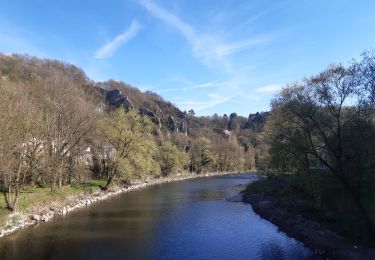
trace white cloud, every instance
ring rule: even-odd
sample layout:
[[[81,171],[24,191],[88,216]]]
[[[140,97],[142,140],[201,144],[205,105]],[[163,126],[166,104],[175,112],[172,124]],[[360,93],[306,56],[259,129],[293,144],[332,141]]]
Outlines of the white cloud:
[[[282,89],[283,85],[279,84],[272,84],[268,85],[255,89],[255,92],[260,93],[276,93],[280,91]]]
[[[139,0],[138,3],[140,4],[148,10],[151,14],[167,23],[172,26],[176,28],[190,41],[195,41],[196,36],[194,31],[192,27],[188,24],[182,21],[176,16],[159,6],[153,2],[148,0]]]
[[[208,99],[203,101],[191,100],[183,99],[185,100],[177,100],[176,102],[178,106],[185,110],[187,110],[193,108],[196,112],[206,109],[211,108],[215,106],[226,102],[230,100],[232,98],[228,96],[223,96],[215,93],[211,93],[209,94],[208,95]]]
[[[181,86],[170,88],[165,88],[158,90],[154,90],[158,93],[185,91],[184,92],[191,90],[200,89],[214,88],[220,86],[221,83],[217,80],[207,82],[203,83],[196,83],[189,80],[185,78],[180,76],[175,76],[177,77],[174,77],[170,80],[167,81],[172,82],[178,82],[178,84],[173,84],[175,85],[179,85]]]
[[[194,85],[189,87],[188,89],[196,89],[207,88],[212,87],[219,81],[213,81],[209,82],[201,84]]]
[[[133,20],[129,28],[123,33],[119,35],[114,39],[110,42],[98,49],[94,54],[94,58],[98,59],[102,59],[106,58],[111,57],[118,48],[122,45],[126,43],[137,35],[138,31],[141,29],[141,25],[139,24],[137,20]]]
[[[225,72],[233,72],[229,61],[223,58],[226,56],[245,49],[255,45],[262,44],[270,41],[274,38],[270,36],[252,37],[248,39],[236,42],[226,43],[214,36],[206,34],[198,34],[191,25],[181,20],[180,18],[161,7],[151,0],[138,0],[137,2],[144,7],[154,16],[175,28],[185,37],[192,47],[192,49],[194,56],[207,65],[213,66],[212,65],[221,67]]]
[[[215,93],[211,93],[206,96],[205,100],[198,101],[187,99],[175,99],[180,108],[184,109],[188,109],[192,108],[197,111],[204,110],[229,101],[238,96],[244,94],[244,87],[247,87],[252,80],[248,66],[239,66],[237,62],[233,62],[234,54],[252,47],[268,43],[275,39],[276,35],[253,35],[240,41],[228,42],[215,34],[215,29],[210,30],[210,33],[204,33],[198,32],[189,24],[185,22],[177,16],[157,4],[151,0],[134,0],[142,6],[152,15],[180,32],[190,45],[194,57],[210,68],[218,69],[223,75],[219,77],[223,80],[214,82],[209,82],[205,84],[189,84],[189,81],[185,81],[185,86],[181,88],[165,89],[157,92],[165,92],[181,90],[186,91],[195,88],[206,88],[215,87]],[[254,65],[249,69],[253,70]]]
[[[259,37],[256,37],[241,41],[222,45],[217,46],[216,48],[216,52],[219,57],[229,55],[231,54],[250,47],[256,45],[266,43],[272,41],[274,37],[272,36],[263,36]]]
[[[147,9],[152,15],[168,24],[173,27],[177,29],[188,41],[192,46],[193,51],[196,56],[199,57],[205,58],[205,56],[209,56],[212,49],[208,51],[205,47],[206,43],[213,41],[206,37],[198,37],[194,29],[188,24],[184,22],[179,18],[158,5],[152,1],[148,0],[139,0],[138,3]]]

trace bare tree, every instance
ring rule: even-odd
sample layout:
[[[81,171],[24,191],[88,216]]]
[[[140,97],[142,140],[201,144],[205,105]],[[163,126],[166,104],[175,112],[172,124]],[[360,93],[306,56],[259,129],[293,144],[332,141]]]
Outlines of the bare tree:
[[[11,211],[15,212],[20,193],[25,184],[29,183],[34,176],[38,158],[41,153],[42,143],[39,138],[40,130],[39,132],[40,117],[34,105],[30,100],[31,99],[27,94],[25,87],[20,83],[16,84],[5,82],[0,80],[0,114],[2,115],[0,118],[0,189],[3,194],[7,208]],[[18,93],[24,93],[22,96]]]
[[[95,107],[88,101],[79,85],[77,86],[74,80],[68,76],[63,75],[59,70],[50,69],[47,73],[48,77],[40,80],[41,87],[40,91],[43,91],[45,100],[43,110],[46,130],[48,134],[48,147],[49,156],[54,158],[48,161],[52,163],[48,168],[56,170],[50,173],[51,189],[53,190],[60,189],[66,176],[67,162],[70,156],[74,156],[73,149],[82,142],[84,137],[90,133],[93,129],[96,116],[95,113]]]

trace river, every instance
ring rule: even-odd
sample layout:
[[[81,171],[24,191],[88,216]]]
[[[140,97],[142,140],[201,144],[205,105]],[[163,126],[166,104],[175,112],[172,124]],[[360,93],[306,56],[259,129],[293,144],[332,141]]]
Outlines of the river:
[[[314,259],[312,252],[301,243],[281,232],[272,224],[256,215],[248,204],[230,202],[224,199],[236,194],[245,187],[244,185],[257,179],[255,174],[241,174],[195,179],[153,186],[140,190],[129,192],[71,213],[63,217],[56,217],[52,221],[24,229],[4,238],[0,238],[0,259],[148,259],[309,259]]]

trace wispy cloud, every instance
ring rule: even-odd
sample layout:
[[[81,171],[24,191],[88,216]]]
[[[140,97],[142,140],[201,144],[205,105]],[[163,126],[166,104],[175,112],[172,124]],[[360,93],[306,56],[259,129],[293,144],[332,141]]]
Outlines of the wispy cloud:
[[[160,19],[179,30],[187,39],[191,41],[195,41],[196,36],[194,31],[192,27],[188,24],[180,20],[178,17],[159,6],[152,1],[148,0],[138,0],[138,3],[145,7],[151,14]]]
[[[214,80],[216,81],[211,81],[199,84],[192,82],[184,78],[180,77],[176,77],[174,81],[182,82],[184,86],[172,88],[166,88],[158,90],[154,90],[158,93],[172,92],[179,91],[187,91],[191,90],[200,89],[211,88],[220,85],[219,82],[220,81]]]
[[[209,95],[199,97],[199,101],[189,99],[183,100],[176,98],[175,101],[182,109],[188,109],[193,108],[197,111],[203,110],[228,102],[239,95],[243,95],[245,91],[252,79],[247,68],[245,71],[242,66],[238,67],[237,63],[232,60],[236,58],[234,55],[244,50],[268,43],[272,41],[276,38],[276,34],[267,34],[251,35],[241,40],[237,41],[229,42],[215,33],[214,29],[207,33],[202,33],[195,29],[192,25],[187,23],[171,12],[156,3],[152,0],[134,0],[139,4],[145,8],[150,14],[178,31],[187,41],[190,45],[194,57],[209,68],[213,68],[218,69],[221,74],[222,81],[207,84],[187,85],[186,87],[165,89],[158,92],[168,92],[180,90],[184,91],[196,88],[201,88],[216,87]]]
[[[191,25],[183,21],[178,17],[157,4],[151,0],[138,0],[137,2],[148,10],[152,15],[168,24],[176,29],[185,37],[192,47],[192,50],[196,58],[209,65],[220,65],[226,69],[231,71],[228,61],[223,59],[226,56],[245,49],[255,45],[262,44],[270,41],[275,37],[269,36],[253,37],[241,41],[229,43],[224,42],[216,36],[205,34],[198,34]]]
[[[176,101],[177,105],[183,109],[187,110],[192,108],[197,112],[198,112],[205,109],[211,108],[217,105],[221,104],[230,100],[232,98],[229,96],[225,96],[213,93],[209,94],[208,95],[208,99],[203,101],[191,100],[186,99],[182,100],[178,100]]]
[[[130,26],[126,31],[119,35],[114,39],[97,50],[94,54],[94,58],[98,59],[102,59],[106,58],[111,57],[118,48],[122,45],[126,43],[137,35],[138,31],[141,29],[141,25],[139,24],[137,20],[133,20]]]
[[[214,84],[215,90],[206,94],[207,95],[201,95],[197,92],[196,95],[192,95],[196,98],[186,99],[176,98],[174,99],[177,105],[181,108],[187,110],[192,108],[197,112],[214,107],[221,104],[229,102],[241,93],[241,91],[235,87],[240,83],[235,79],[229,79],[231,80],[217,82]]]
[[[273,40],[274,36],[269,35],[267,36],[256,37],[241,41],[237,42],[220,45],[217,46],[215,50],[217,54],[219,57],[227,55],[243,50],[252,46],[269,42]]]
[[[272,84],[268,85],[255,89],[255,92],[260,93],[276,93],[280,91],[282,89],[283,85],[279,84]]]

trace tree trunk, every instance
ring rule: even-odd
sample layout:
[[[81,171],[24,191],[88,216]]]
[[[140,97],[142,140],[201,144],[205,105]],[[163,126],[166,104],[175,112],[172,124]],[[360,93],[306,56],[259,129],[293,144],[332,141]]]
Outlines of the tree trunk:
[[[58,190],[61,190],[62,186],[63,172],[63,166],[64,164],[62,158],[61,160],[59,169],[58,178]]]
[[[354,194],[351,192],[352,197],[356,205],[360,212],[360,215],[362,215],[364,222],[365,226],[366,224],[366,228],[368,235],[368,240],[371,241],[375,241],[375,236],[374,225],[365,208],[360,198],[355,194]]]
[[[62,186],[62,176],[59,176],[58,181],[58,190],[61,190]]]
[[[112,183],[113,179],[112,175],[111,177],[108,178],[107,181],[106,185],[103,187],[101,186],[100,188],[102,189],[100,190],[107,191],[109,187]]]
[[[19,197],[19,190],[16,188],[15,190],[13,199],[9,198],[11,197],[11,190],[9,187],[8,192],[3,193],[6,204],[6,207],[9,211],[14,212],[16,211],[16,208]]]
[[[72,184],[73,174],[73,170],[71,167],[69,170],[67,184],[70,186]]]
[[[56,188],[56,178],[54,175],[53,180],[51,184],[51,192],[56,192],[57,191]]]

